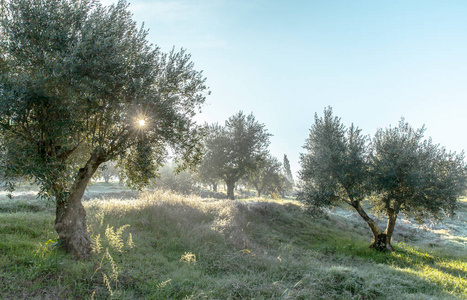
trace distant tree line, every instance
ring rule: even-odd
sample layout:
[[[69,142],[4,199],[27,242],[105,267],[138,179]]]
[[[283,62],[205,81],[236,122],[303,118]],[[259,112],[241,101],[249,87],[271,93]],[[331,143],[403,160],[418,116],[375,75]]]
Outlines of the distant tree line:
[[[218,192],[218,185],[225,186],[227,189],[225,197],[229,199],[235,199],[234,191],[236,187],[241,186],[246,189],[254,190],[258,197],[268,195],[284,197],[292,192],[294,185],[294,181],[287,155],[283,156],[283,164],[275,157],[271,155],[268,149],[270,135],[263,124],[257,122],[253,114],[246,115],[241,111],[228,119],[223,126],[216,123],[206,126],[206,135],[203,141],[205,153],[198,168],[194,170],[179,170],[175,162],[168,162],[158,169],[158,176],[150,181],[149,186],[153,188],[162,188],[185,194],[196,193],[201,193],[201,184],[214,192]],[[119,181],[125,181],[125,174],[121,174],[114,162],[108,162],[102,166],[97,175],[107,182],[112,179],[119,178]]]
[[[247,116],[241,111],[227,119],[224,125],[215,124],[208,126],[208,133],[204,142],[206,151],[199,168],[199,175],[202,181],[216,189],[218,183],[223,182],[227,187],[227,199],[235,199],[234,190],[236,185],[241,182],[256,190],[258,197],[267,193],[278,193],[282,195],[291,191],[293,183],[289,164],[285,171],[281,163],[269,153],[268,147],[270,143],[269,138],[271,134],[265,129],[265,125],[257,122],[253,114]]]

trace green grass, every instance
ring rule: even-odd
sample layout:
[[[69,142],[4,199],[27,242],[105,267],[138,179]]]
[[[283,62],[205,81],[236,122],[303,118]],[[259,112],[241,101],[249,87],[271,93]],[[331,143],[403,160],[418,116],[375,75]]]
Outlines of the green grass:
[[[464,232],[456,227],[465,228],[467,202],[461,203],[458,218],[447,222],[446,237],[440,242],[425,242],[436,234],[426,229],[410,229],[401,226],[401,234],[395,239],[406,242],[397,242],[395,253],[381,253],[368,249],[371,237],[369,231],[359,219],[346,217],[336,212],[330,212],[326,218],[312,219],[295,201],[275,201],[258,199],[241,201],[222,201],[185,197],[163,192],[141,194],[137,199],[103,198],[86,201],[89,229],[96,242],[96,252],[88,262],[76,261],[52,246],[56,235],[53,228],[53,209],[45,202],[31,200],[34,205],[28,208],[29,200],[0,201],[0,299],[199,299],[467,299],[467,259],[465,255]]]

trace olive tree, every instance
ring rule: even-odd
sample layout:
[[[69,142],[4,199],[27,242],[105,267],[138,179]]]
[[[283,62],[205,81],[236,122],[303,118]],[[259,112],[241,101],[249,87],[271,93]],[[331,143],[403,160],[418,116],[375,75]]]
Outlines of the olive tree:
[[[213,123],[215,124],[207,125],[206,128],[207,135],[205,138],[205,142],[206,152],[198,169],[198,173],[199,181],[203,183],[211,186],[213,191],[216,192],[218,191],[218,183],[223,180],[219,173],[219,166],[223,164],[224,157],[223,153],[220,151],[227,143],[222,135],[224,130],[222,126],[217,123]]]
[[[160,174],[157,179],[155,179],[151,185],[152,188],[156,188],[173,191],[174,192],[189,195],[197,191],[196,182],[196,177],[190,172],[186,170],[181,171],[177,171],[178,168],[175,163],[169,162],[164,165],[159,171]]]
[[[374,210],[386,216],[388,221],[386,231],[381,235],[380,243],[385,244],[392,251],[391,240],[397,218],[400,212],[412,217],[419,221],[427,219],[441,220],[444,216],[453,214],[458,204],[458,198],[465,192],[466,174],[466,167],[464,161],[463,153],[459,154],[448,152],[444,148],[432,143],[431,139],[423,139],[425,127],[415,130],[407,123],[402,118],[397,127],[378,130],[374,138],[370,160],[374,196],[371,198]]]
[[[266,156],[269,143],[269,134],[262,124],[256,121],[253,114],[246,116],[241,111],[231,117],[225,122],[225,126],[214,124],[209,127],[209,133],[205,141],[206,153],[203,158],[200,168],[200,177],[223,180],[227,186],[227,198],[234,201],[234,188],[237,182],[249,172],[255,169],[258,163]]]
[[[463,156],[447,152],[442,148],[422,139],[423,130],[414,131],[409,125],[403,122],[398,127],[378,131],[371,146],[368,137],[362,135],[360,130],[352,126],[348,129],[341,123],[340,118],[333,116],[331,108],[326,108],[322,119],[315,114],[315,120],[305,145],[306,153],[301,155],[301,165],[300,178],[303,183],[298,197],[307,202],[310,207],[317,210],[342,204],[346,204],[354,208],[369,227],[373,235],[373,241],[370,247],[380,250],[394,250],[390,243],[398,213],[402,212],[424,219],[429,215],[439,217],[454,210],[457,199],[465,188],[466,172]],[[369,216],[361,203],[369,198],[374,212],[381,213],[387,217],[387,225],[385,230],[380,229],[373,218]]]
[[[324,207],[333,207],[344,203],[353,207],[366,222],[372,231],[375,239],[379,232],[376,223],[368,215],[361,204],[370,193],[369,183],[368,154],[367,150],[368,138],[361,134],[361,130],[353,126],[348,129],[341,123],[340,118],[334,116],[330,107],[325,109],[323,118],[315,114],[315,121],[311,128],[304,147],[308,151],[300,155],[301,168],[299,175],[302,184],[297,198],[305,201],[313,211],[319,211]]]
[[[1,23],[0,62],[0,135],[4,154],[0,159],[0,169],[6,179],[25,175],[41,186],[40,195],[56,200],[55,228],[58,233],[60,242],[66,251],[84,259],[90,255],[92,243],[87,230],[86,215],[81,199],[89,181],[100,165],[109,160],[117,160],[133,185],[139,187],[151,182],[169,147],[184,167],[195,163],[201,158],[200,127],[191,120],[203,103],[208,92],[201,72],[195,70],[190,57],[184,50],[165,53],[147,41],[147,30],[137,27],[124,0],[106,8],[93,0],[19,0],[6,2]]]
[[[281,183],[286,180],[283,174],[281,174],[281,164],[278,159],[270,155],[267,155],[257,163],[256,167],[252,170],[246,176],[246,182],[256,190],[259,197],[266,192],[270,191],[271,192],[278,190],[282,193],[282,187]]]
[[[118,175],[119,171],[114,161],[107,161],[107,162],[101,165],[98,169],[94,177],[100,178],[104,179],[104,183],[109,183],[111,179],[120,177]]]

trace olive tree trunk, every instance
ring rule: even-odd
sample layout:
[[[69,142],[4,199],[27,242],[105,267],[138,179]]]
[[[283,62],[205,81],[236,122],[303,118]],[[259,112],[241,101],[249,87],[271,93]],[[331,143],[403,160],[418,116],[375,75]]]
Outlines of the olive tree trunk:
[[[227,188],[227,199],[234,200],[235,200],[234,191],[235,185],[235,181],[231,180],[227,180],[226,182]]]
[[[392,226],[392,230],[390,231],[390,235],[388,235],[389,223],[388,219],[388,226],[385,232],[381,231],[374,220],[370,218],[361,205],[360,202],[354,201],[351,205],[356,209],[359,214],[369,227],[373,235],[373,240],[369,248],[371,248],[380,251],[395,251],[390,243],[393,230],[395,226]],[[394,223],[395,225],[395,218]]]
[[[261,197],[262,191],[262,190],[259,185],[260,184],[253,184],[253,185],[256,190],[258,198],[259,197]]]
[[[385,231],[386,237],[386,242],[388,250],[393,251],[394,251],[394,249],[391,244],[392,237],[398,215],[396,212],[396,210],[391,209],[387,211],[388,215],[388,217],[387,226]]]
[[[92,241],[87,230],[86,213],[81,201],[82,197],[91,178],[103,160],[98,154],[94,153],[83,168],[79,169],[78,173],[67,197],[57,201],[56,211],[55,228],[59,236],[59,242],[66,252],[72,254],[79,259],[87,259],[92,251]]]

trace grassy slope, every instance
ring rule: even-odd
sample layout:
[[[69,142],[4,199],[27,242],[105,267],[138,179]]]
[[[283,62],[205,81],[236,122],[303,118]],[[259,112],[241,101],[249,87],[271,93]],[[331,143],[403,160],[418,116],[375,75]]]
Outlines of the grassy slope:
[[[344,211],[331,212],[327,218],[311,219],[295,202],[229,201],[212,201],[177,196],[169,193],[158,192],[154,194],[143,194],[137,200],[111,199],[97,199],[86,202],[90,231],[97,242],[96,253],[90,262],[75,261],[45,242],[56,237],[53,227],[53,208],[26,195],[20,195],[13,201],[0,198],[0,299],[36,298],[119,299],[366,299],[467,299],[467,259],[465,255],[466,235],[464,230],[467,217],[467,203],[462,203],[458,219],[439,227],[415,229],[406,221],[402,221],[396,239],[405,242],[396,245],[397,253],[377,253],[366,248],[370,242],[369,230],[360,221]]]

